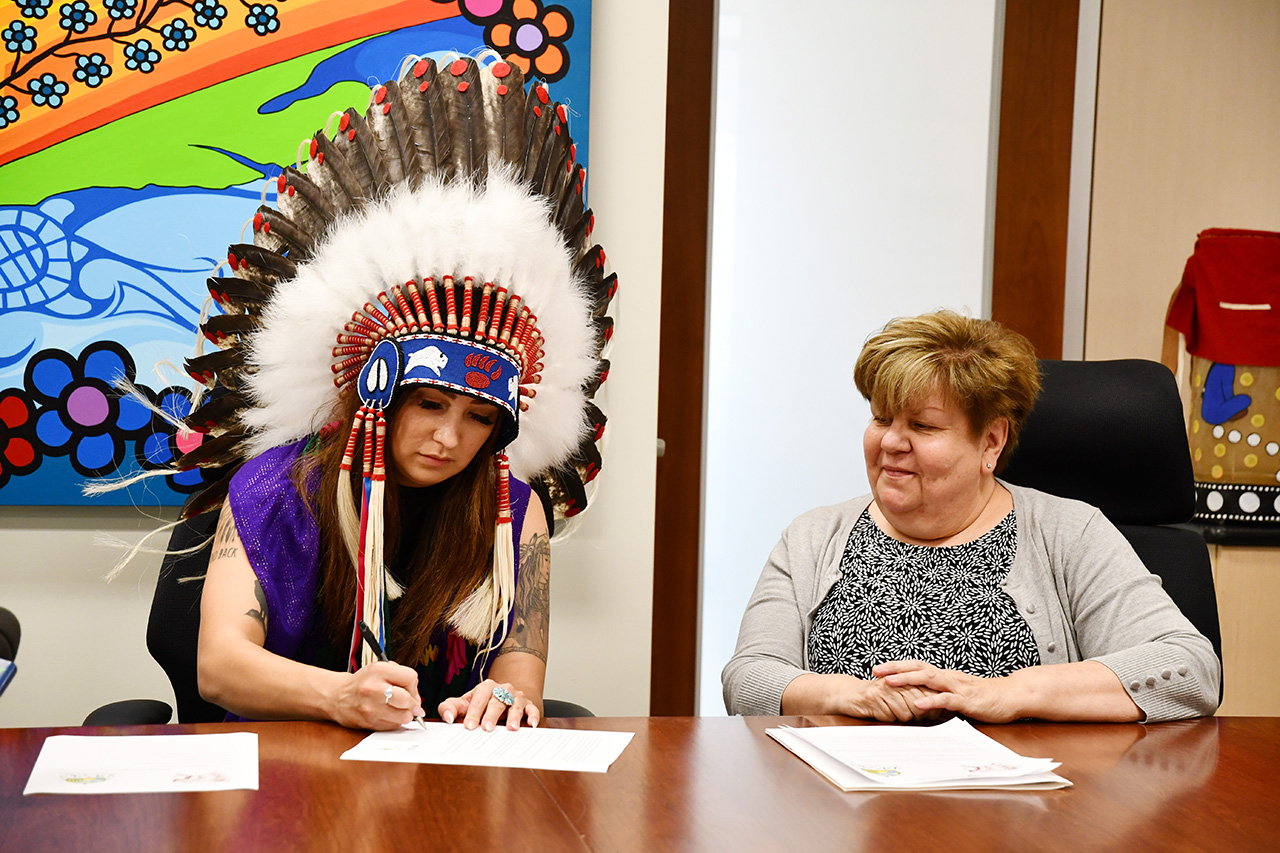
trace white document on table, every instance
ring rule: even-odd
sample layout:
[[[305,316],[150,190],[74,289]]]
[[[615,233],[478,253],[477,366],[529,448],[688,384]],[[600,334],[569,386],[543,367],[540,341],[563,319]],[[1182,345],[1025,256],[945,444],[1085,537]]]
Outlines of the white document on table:
[[[50,793],[94,794],[258,789],[258,737],[256,733],[237,733],[187,735],[97,736],[56,735],[46,738],[23,794]]]
[[[1049,758],[1025,758],[974,729],[964,720],[956,718],[935,726],[844,726],[766,729],[767,733],[844,791],[1001,788],[1042,790],[1069,786],[1071,782],[1051,772],[1060,765]]]
[[[427,723],[421,726],[412,722],[397,730],[373,733],[342,755],[342,759],[355,760],[594,772],[605,773],[634,736],[631,732],[620,732],[525,727],[512,731],[503,727],[487,732],[479,728],[467,731],[461,724]]]

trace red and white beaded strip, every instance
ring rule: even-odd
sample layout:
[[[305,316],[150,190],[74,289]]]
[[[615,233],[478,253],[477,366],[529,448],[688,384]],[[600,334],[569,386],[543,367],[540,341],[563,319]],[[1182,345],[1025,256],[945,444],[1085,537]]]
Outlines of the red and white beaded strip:
[[[384,338],[426,332],[473,340],[508,353],[520,365],[519,388],[521,410],[528,409],[527,400],[536,396],[536,386],[541,379],[543,339],[537,327],[537,318],[519,295],[485,280],[478,288],[472,276],[463,278],[461,298],[457,292],[458,285],[453,277],[445,275],[438,282],[430,276],[418,281],[411,280],[380,293],[351,316],[332,349],[334,382],[338,387],[345,386],[359,374],[373,349]],[[480,290],[478,307],[473,293]]]

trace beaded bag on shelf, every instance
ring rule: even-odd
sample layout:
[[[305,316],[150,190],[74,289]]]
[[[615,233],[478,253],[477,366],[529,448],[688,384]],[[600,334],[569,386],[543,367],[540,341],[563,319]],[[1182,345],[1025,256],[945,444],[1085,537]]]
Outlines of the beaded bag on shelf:
[[[1177,333],[1182,333],[1190,360],[1191,406],[1188,432],[1197,492],[1195,518],[1207,521],[1280,527],[1280,233],[1211,228],[1201,233],[1168,309],[1164,361],[1169,366],[1176,359]]]

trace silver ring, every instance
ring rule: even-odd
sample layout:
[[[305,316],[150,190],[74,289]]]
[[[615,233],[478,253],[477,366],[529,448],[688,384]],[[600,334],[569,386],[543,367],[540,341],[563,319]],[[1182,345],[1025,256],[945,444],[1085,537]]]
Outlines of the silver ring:
[[[393,694],[394,689],[392,686],[388,686],[384,692],[384,698],[385,696],[384,704],[389,704]]]
[[[513,694],[505,687],[499,685],[494,688],[492,694],[493,698],[508,706],[513,705],[515,700]]]

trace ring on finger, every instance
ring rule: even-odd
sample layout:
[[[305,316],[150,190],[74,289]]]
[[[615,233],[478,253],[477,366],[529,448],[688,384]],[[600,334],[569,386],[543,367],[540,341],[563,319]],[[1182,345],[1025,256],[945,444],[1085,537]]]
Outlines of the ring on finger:
[[[392,686],[388,686],[384,692],[384,704],[389,704],[393,694],[394,689]]]
[[[492,697],[505,705],[510,706],[514,704],[515,698],[509,689],[500,685],[495,687],[492,693]]]

